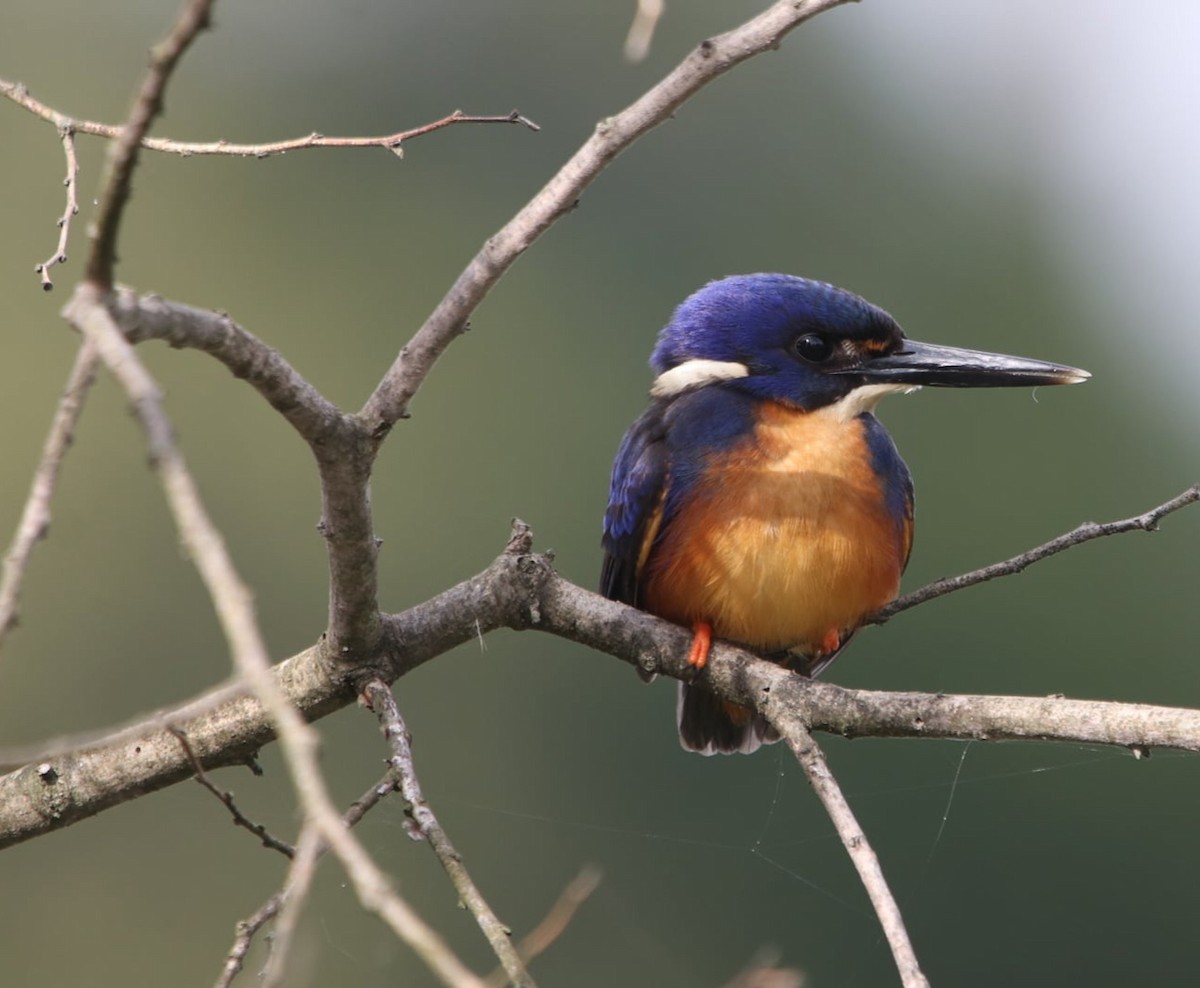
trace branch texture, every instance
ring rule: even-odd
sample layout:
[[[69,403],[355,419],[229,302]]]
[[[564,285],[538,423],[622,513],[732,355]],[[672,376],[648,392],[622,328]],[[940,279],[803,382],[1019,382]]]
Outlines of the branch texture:
[[[623,111],[599,123],[594,133],[538,194],[501,229],[487,241],[415,335],[403,349],[360,413],[372,434],[382,437],[398,420],[407,416],[410,402],[441,354],[465,330],[469,316],[513,263],[543,233],[574,206],[585,189],[620,154],[646,133],[668,119],[700,89],[737,65],[765,51],[777,48],[786,35],[808,19],[849,0],[781,0],[753,19],[727,33],[705,40],[670,74]]]
[[[964,740],[1039,740],[1111,745],[1142,752],[1158,747],[1200,752],[1200,711],[1185,708],[1061,698],[894,693],[846,689],[831,683],[807,680],[740,649],[716,642],[709,665],[698,677],[686,659],[692,636],[689,631],[575,586],[555,573],[550,557],[532,552],[530,531],[519,523],[505,552],[481,573],[404,612],[384,616],[380,647],[364,666],[330,669],[317,645],[275,666],[272,671],[282,693],[309,721],[350,704],[374,674],[389,683],[456,646],[499,628],[545,631],[610,654],[644,670],[703,683],[724,698],[759,711],[777,724],[789,718],[811,730],[857,737],[927,737]],[[0,848],[66,826],[120,803],[187,778],[193,769],[166,724],[185,730],[198,759],[207,769],[243,763],[276,736],[259,702],[234,683],[104,739],[46,756],[0,779]]]

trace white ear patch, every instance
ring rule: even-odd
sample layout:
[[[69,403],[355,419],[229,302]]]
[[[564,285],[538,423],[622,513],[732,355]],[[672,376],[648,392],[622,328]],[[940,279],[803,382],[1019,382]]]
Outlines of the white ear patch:
[[[904,384],[873,384],[858,387],[836,402],[818,409],[813,413],[844,421],[850,421],[865,412],[872,412],[882,398],[890,394],[907,394],[920,390],[920,385]]]
[[[750,372],[746,365],[735,362],[727,362],[703,359],[691,359],[669,370],[658,376],[651,387],[650,393],[653,398],[666,398],[675,396],[687,390],[720,381],[746,377]]]

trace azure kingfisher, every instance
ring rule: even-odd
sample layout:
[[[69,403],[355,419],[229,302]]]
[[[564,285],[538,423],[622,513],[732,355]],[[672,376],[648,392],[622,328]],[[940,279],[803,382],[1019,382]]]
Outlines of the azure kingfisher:
[[[1083,370],[1042,361],[911,341],[889,314],[856,295],[824,283],[784,274],[752,274],[713,281],[681,303],[660,333],[650,361],[655,374],[649,406],[624,436],[614,464],[603,536],[602,594],[694,630],[689,663],[703,669],[714,636],[737,643],[812,678],[835,658],[867,617],[896,597],[912,544],[913,492],[911,477],[890,436],[872,412],[883,396],[929,385],[956,387],[1038,386],[1081,382],[1091,376]],[[764,719],[701,688],[680,682],[677,718],[682,747],[703,753],[750,752],[778,737]]]

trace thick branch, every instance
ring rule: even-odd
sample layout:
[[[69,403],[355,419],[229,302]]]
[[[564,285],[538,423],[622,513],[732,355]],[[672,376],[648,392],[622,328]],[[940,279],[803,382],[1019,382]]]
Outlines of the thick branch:
[[[353,702],[357,690],[374,674],[390,682],[449,649],[501,627],[545,631],[613,655],[639,667],[681,679],[695,678],[686,660],[691,632],[578,587],[555,574],[549,557],[532,553],[529,531],[519,526],[506,551],[482,573],[403,613],[384,616],[382,641],[362,667],[331,669],[316,646],[272,669],[282,693],[310,721]],[[1200,752],[1200,710],[1049,697],[959,696],[848,690],[829,683],[806,680],[742,650],[718,642],[700,681],[724,698],[759,710],[774,721],[789,716],[807,728],[850,736],[927,737],[967,740],[1041,740],[1113,745],[1140,751],[1161,747]],[[111,736],[37,758],[37,762],[0,778],[0,848],[73,823],[117,804],[187,778],[192,770],[166,723],[184,729],[201,763],[208,769],[244,762],[275,735],[259,703],[234,684]]]
[[[247,382],[315,449],[332,443],[347,429],[346,417],[302,376],[282,355],[236,323],[225,313],[200,309],[167,300],[153,294],[138,295],[128,288],[120,287],[109,298],[109,308],[127,340],[134,344],[150,339],[162,340],[172,347],[194,349],[207,353],[225,365],[234,376]]]
[[[408,414],[409,403],[443,351],[465,329],[469,316],[516,259],[561,216],[572,209],[587,186],[620,154],[644,134],[667,119],[701,88],[743,61],[778,46],[789,32],[810,18],[848,0],[782,0],[738,28],[702,42],[676,69],[629,107],[598,125],[595,132],[538,194],[497,233],[487,241],[416,334],[403,349],[362,410],[366,425],[374,435],[383,436],[396,421]]]
[[[127,288],[116,289],[108,299],[109,308],[129,343],[159,338],[173,347],[199,349],[218,359],[237,377],[244,379],[307,441],[319,465],[323,506],[318,530],[326,540],[330,566],[329,651],[343,662],[359,661],[377,647],[380,631],[376,590],[378,545],[374,535],[367,485],[377,447],[354,416],[345,415],[310,384],[280,354],[233,321],[228,315],[168,301],[152,294],[139,296]],[[92,290],[83,285],[76,293],[88,294]]]

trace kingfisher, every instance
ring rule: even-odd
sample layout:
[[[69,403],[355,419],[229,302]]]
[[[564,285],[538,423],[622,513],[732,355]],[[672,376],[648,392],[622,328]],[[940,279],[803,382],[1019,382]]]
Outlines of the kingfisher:
[[[626,433],[616,454],[604,523],[601,589],[603,595],[692,629],[689,663],[698,671],[705,666],[713,637],[728,640],[812,678],[837,657],[866,618],[896,597],[914,534],[912,478],[891,437],[873,413],[883,396],[913,392],[924,385],[955,387],[1035,386],[1078,383],[1091,376],[1083,370],[1050,362],[909,340],[890,314],[849,291],[794,275],[763,273],[714,280],[685,300],[659,334],[650,362],[655,375],[648,407]],[[693,684],[679,683],[677,726],[682,747],[705,754],[753,751],[779,737],[764,719]]]

